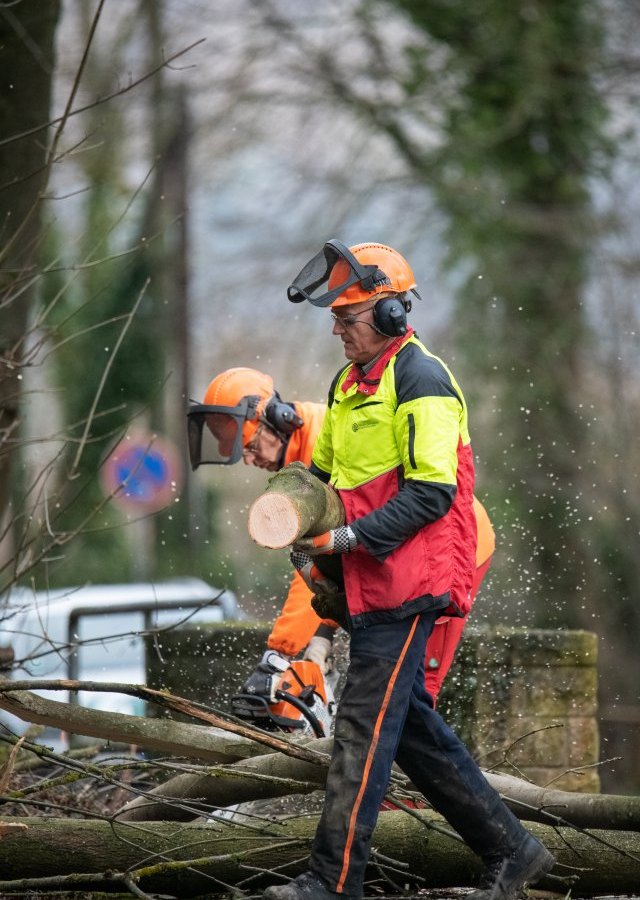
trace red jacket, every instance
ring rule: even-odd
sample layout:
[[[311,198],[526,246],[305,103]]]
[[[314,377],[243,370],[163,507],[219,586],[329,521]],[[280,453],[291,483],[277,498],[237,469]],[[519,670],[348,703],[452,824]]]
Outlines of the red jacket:
[[[349,364],[334,380],[329,395],[328,411],[315,446],[312,463],[321,478],[325,473],[341,496],[348,522],[360,542],[355,551],[344,556],[342,565],[351,620],[355,627],[402,618],[426,609],[445,610],[451,615],[464,616],[470,608],[477,539],[473,501],[474,465],[468,430],[466,404],[460,388],[444,363],[428,351],[410,331],[405,338],[394,341],[374,367],[354,378],[357,367]]]

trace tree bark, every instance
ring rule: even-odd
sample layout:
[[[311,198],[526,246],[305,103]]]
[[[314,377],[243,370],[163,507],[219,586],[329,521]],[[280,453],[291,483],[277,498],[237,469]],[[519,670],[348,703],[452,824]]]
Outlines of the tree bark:
[[[38,712],[40,697],[31,694],[29,690],[49,690],[113,692],[136,696],[169,710],[192,718],[275,750],[312,762],[318,761],[318,753],[304,747],[291,736],[282,732],[277,734],[264,731],[238,721],[232,721],[201,704],[163,690],[158,690],[145,685],[84,681],[69,679],[50,680],[44,679],[0,684],[0,708],[4,708],[27,721],[50,724],[82,734],[90,734],[82,728],[92,727],[93,720],[86,720],[90,710],[72,705],[51,703],[52,714],[59,716],[54,724],[48,713]],[[66,706],[71,717],[65,719],[64,714]],[[124,717],[134,720],[139,717]],[[29,710],[25,715],[25,704]]]
[[[144,892],[186,897],[215,892],[227,893],[230,885],[250,887],[253,893],[261,884],[278,882],[281,877],[269,871],[276,868],[287,878],[305,869],[310,843],[317,826],[317,817],[302,817],[279,823],[265,823],[259,828],[217,822],[182,826],[178,835],[174,823],[154,823],[141,827],[114,822],[43,818],[3,819],[4,824],[25,824],[27,829],[9,830],[0,842],[0,893],[14,893],[17,878],[28,888],[27,879],[74,876],[78,887],[78,874],[119,873],[128,872],[133,882]],[[414,876],[424,879],[420,887],[463,887],[475,884],[481,869],[481,861],[463,844],[433,829],[425,830],[425,822],[439,823],[432,813],[419,812],[416,819],[401,812],[382,812],[373,836],[373,862],[377,852],[399,863],[403,873],[391,872],[395,879],[416,883]],[[583,897],[605,892],[609,894],[633,892],[640,882],[640,834],[633,832],[597,832],[586,834],[534,824],[531,829],[549,848],[563,868],[555,867],[559,874],[571,874],[574,866],[578,877],[571,893]],[[558,883],[547,879],[539,884],[558,888]],[[379,876],[378,866],[371,866],[369,876]],[[104,887],[104,879],[95,879],[95,887]],[[90,882],[82,885],[88,891],[92,886]]]
[[[143,798],[138,798],[126,804],[118,815],[120,821],[189,821],[195,817],[186,809],[178,805],[169,806],[159,798],[188,800],[190,807],[199,802],[203,809],[221,808],[254,800],[273,798],[287,795],[308,793],[324,786],[326,779],[326,767],[289,758],[277,753],[271,753],[248,759],[244,759],[230,765],[223,772],[179,775],[154,788]],[[312,742],[313,749],[330,754],[333,742],[331,738],[323,738]]]
[[[166,805],[159,798],[189,799],[205,808],[220,808],[247,801],[311,792],[324,784],[326,768],[332,745],[332,739],[311,740],[301,747],[282,740],[290,753],[308,753],[307,759],[290,757],[282,753],[264,753],[264,746],[248,737],[229,733],[219,728],[181,723],[166,719],[151,719],[116,713],[108,713],[46,699],[26,691],[15,691],[10,693],[0,692],[0,707],[30,722],[47,725],[89,736],[216,764],[238,763],[232,771],[178,776],[153,789],[149,798],[127,804],[121,812],[125,818],[133,821],[176,820],[187,821],[194,816],[187,811]],[[484,774],[505,799],[516,815],[525,820],[547,823],[557,818],[581,828],[596,828],[640,830],[640,797],[586,794],[544,789],[513,777],[494,773]],[[256,737],[262,740],[274,737],[256,732]]]
[[[549,824],[552,817],[556,817],[581,828],[597,828],[611,830],[628,830],[640,832],[640,797],[606,794],[582,793],[544,788],[512,776],[491,772],[484,772],[485,776],[520,819]]]
[[[294,462],[283,468],[269,479],[268,486],[264,493],[254,501],[249,511],[248,527],[251,538],[261,546],[274,549],[287,547],[302,535],[317,535],[344,524],[344,509],[337,493],[310,473],[302,463]]]
[[[177,722],[167,719],[144,718],[125,714],[104,712],[44,698],[26,691],[16,691],[11,693],[0,693],[0,709],[4,709],[29,723],[47,725],[77,734],[104,739],[112,742],[131,745],[178,756],[186,756],[212,763],[225,763],[265,752],[259,743],[229,733],[218,728]]]
[[[30,307],[35,295],[42,197],[48,176],[47,155],[49,109],[54,59],[54,36],[60,9],[59,0],[42,3],[37,0],[25,0],[18,4],[4,4],[0,12],[0,76],[3,87],[0,97],[0,117],[3,123],[0,146],[0,438],[3,448],[0,458],[0,525],[9,506],[11,491],[11,461],[15,453],[22,383],[22,363],[29,324]],[[6,547],[3,552],[10,553],[12,548]]]
[[[283,756],[277,753],[256,756],[230,765],[224,772],[179,775],[152,789],[146,797],[133,800],[120,811],[125,821],[191,820],[196,816],[183,807],[169,806],[160,798],[188,800],[191,808],[198,802],[204,811],[254,800],[282,797],[286,794],[303,794],[323,787],[326,779],[326,767]],[[640,830],[640,797],[579,793],[544,789],[518,778],[485,771],[485,776],[519,818],[544,824],[568,823],[579,828],[601,828],[611,830]],[[331,754],[331,738],[311,742],[312,748]]]

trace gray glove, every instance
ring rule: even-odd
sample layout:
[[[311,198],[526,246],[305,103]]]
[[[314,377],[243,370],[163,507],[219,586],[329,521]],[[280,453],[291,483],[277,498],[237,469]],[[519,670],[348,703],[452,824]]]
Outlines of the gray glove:
[[[264,697],[271,701],[275,701],[275,694],[283,674],[289,666],[289,658],[274,650],[266,650],[261,660],[246,680],[242,688],[242,693],[250,694]]]
[[[303,659],[312,661],[318,665],[323,674],[330,672],[333,668],[332,643],[332,639],[325,637],[316,634],[311,638],[303,655]]]

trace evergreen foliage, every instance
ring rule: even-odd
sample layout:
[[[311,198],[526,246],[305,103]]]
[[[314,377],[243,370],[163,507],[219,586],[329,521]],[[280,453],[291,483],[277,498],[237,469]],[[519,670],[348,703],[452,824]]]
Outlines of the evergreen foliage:
[[[448,75],[456,83],[443,115],[442,142],[430,165],[430,178],[441,208],[447,215],[448,264],[468,273],[458,291],[458,341],[476,389],[469,392],[472,411],[494,394],[496,408],[486,411],[497,432],[495,445],[481,447],[485,484],[503,517],[521,532],[522,546],[514,548],[510,569],[536,569],[537,593],[551,609],[555,598],[568,600],[589,581],[585,516],[581,515],[581,475],[578,461],[584,458],[587,423],[582,415],[583,365],[587,364],[590,338],[584,311],[584,294],[595,225],[588,180],[606,164],[608,148],[604,135],[605,107],[596,82],[602,61],[603,37],[599,5],[591,0],[561,0],[553,5],[534,2],[507,4],[492,0],[470,4],[456,0],[398,0],[393,4],[408,13],[416,25],[446,49]],[[565,607],[559,618],[572,618]]]

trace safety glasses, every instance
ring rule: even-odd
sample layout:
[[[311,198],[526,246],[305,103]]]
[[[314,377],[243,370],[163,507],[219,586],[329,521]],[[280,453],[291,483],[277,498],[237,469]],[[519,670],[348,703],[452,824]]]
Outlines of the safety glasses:
[[[360,323],[358,317],[368,312],[374,308],[375,304],[373,304],[356,313],[344,314],[340,315],[335,313],[331,313],[331,318],[333,322],[345,327],[350,327]]]
[[[360,283],[364,290],[373,290],[376,284],[375,277],[379,267],[372,265],[362,265],[345,245],[334,238],[325,243],[323,249],[306,264],[288,288],[287,293],[289,301],[297,303],[306,300],[318,307],[329,307],[346,289],[356,283]],[[338,285],[327,291],[326,287],[333,269],[341,259],[346,263],[346,278]]]
[[[244,423],[256,419],[259,396],[247,396],[235,407],[208,405],[194,403],[187,412],[188,447],[191,466],[194,471],[201,465],[206,464],[230,465],[240,461],[243,449],[242,440]]]

